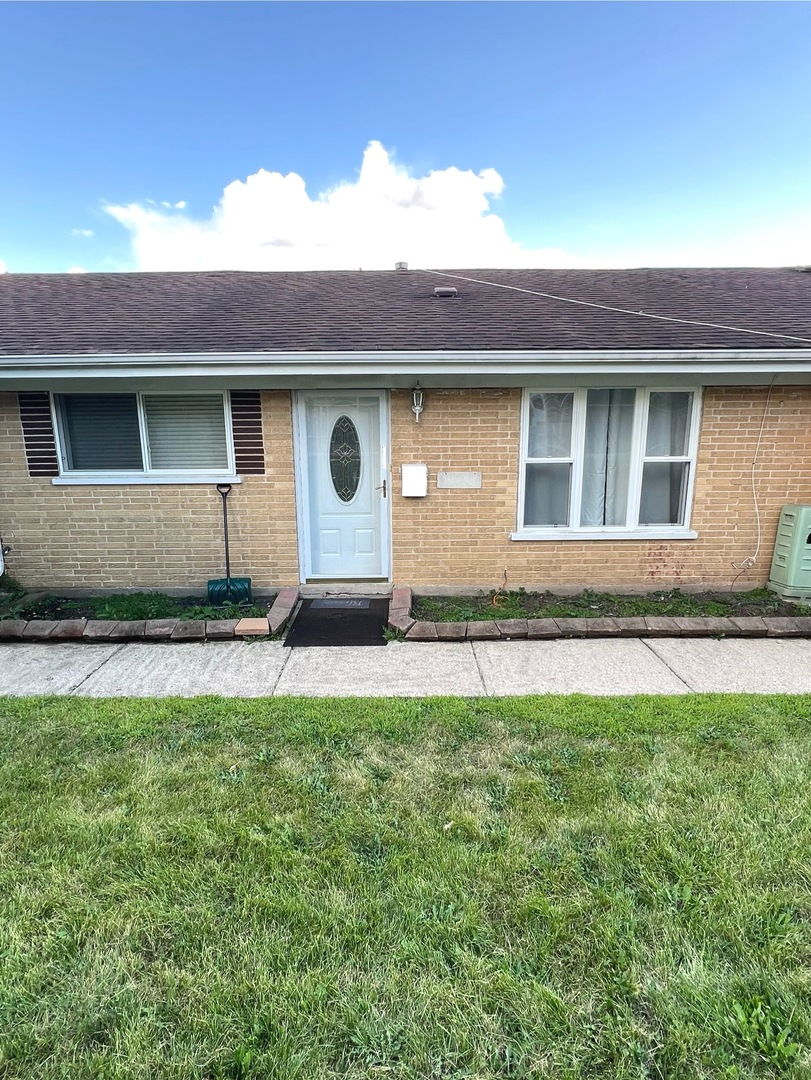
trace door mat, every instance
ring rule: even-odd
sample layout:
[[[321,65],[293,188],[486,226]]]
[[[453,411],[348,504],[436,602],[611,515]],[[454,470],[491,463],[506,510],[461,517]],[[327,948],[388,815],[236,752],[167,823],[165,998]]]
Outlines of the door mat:
[[[359,598],[353,597],[304,600],[284,641],[284,646],[293,647],[383,646],[387,643],[383,635],[387,624],[389,603],[387,598]]]

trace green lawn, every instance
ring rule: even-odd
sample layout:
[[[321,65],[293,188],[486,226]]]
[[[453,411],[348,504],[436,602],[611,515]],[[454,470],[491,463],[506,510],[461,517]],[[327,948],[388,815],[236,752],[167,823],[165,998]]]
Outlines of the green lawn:
[[[73,699],[0,699],[0,1077],[4,1080],[235,1080],[357,1078],[668,1078],[811,1077],[811,697],[692,696],[684,698],[524,698],[493,700],[84,701]]]

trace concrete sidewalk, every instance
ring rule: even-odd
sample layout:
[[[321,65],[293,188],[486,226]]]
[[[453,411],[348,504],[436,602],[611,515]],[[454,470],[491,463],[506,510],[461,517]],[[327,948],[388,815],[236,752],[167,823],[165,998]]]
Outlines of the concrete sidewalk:
[[[288,649],[277,642],[214,642],[179,644],[88,645],[69,643],[0,645],[0,695],[50,694],[101,697],[127,696],[142,697],[217,695],[254,697],[277,695],[332,696],[395,696],[454,695],[469,696],[574,692],[599,695],[676,694],[695,692],[811,693],[811,639],[686,639],[578,640],[402,644],[392,643],[385,647]]]

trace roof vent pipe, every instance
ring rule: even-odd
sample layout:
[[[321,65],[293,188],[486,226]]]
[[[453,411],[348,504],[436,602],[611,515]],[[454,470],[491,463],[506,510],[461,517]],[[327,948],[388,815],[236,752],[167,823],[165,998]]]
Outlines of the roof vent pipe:
[[[395,263],[395,271],[408,271],[408,263],[403,261],[399,261]]]
[[[456,298],[458,294],[458,291],[456,287],[444,286],[439,286],[434,288],[434,297],[437,298],[449,299]]]

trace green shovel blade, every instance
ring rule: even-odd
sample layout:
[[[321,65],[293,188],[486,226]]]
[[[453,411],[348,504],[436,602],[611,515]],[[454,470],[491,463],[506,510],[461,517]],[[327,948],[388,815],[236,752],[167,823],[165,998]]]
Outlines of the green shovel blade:
[[[252,598],[250,578],[232,578],[230,580],[230,599],[228,585],[229,579],[225,578],[208,580],[207,588],[208,603],[215,606],[221,605],[229,601],[236,603],[243,603],[250,602]]]

